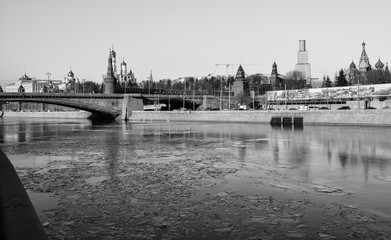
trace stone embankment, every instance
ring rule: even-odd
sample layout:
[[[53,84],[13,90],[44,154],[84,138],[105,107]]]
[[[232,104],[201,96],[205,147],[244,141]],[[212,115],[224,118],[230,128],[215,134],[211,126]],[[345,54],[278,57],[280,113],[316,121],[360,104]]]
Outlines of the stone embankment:
[[[23,239],[42,240],[48,239],[41,225],[40,221],[28,196],[23,185],[18,176],[13,166],[6,155],[5,155],[0,148],[0,239],[5,240]]]
[[[3,115],[3,117],[8,118],[8,117],[29,118],[50,118],[71,119],[87,119],[91,114],[90,112],[82,111],[69,111],[59,112],[61,111],[55,112],[22,112],[24,111],[19,112],[5,111]]]
[[[303,125],[346,125],[369,126],[391,126],[391,109],[369,109],[367,110],[309,110],[305,111],[295,110],[281,110],[259,111],[187,111],[175,112],[153,111],[133,111],[129,119],[131,121],[199,121],[222,122],[233,122],[256,123],[270,123],[272,118],[281,117],[294,117],[303,118]]]

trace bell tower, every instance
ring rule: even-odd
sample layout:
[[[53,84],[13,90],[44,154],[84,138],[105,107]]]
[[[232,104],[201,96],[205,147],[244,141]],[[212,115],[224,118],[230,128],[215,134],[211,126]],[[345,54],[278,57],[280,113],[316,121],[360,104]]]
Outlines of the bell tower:
[[[115,80],[116,80],[114,75],[112,61],[112,51],[110,51],[109,54],[108,63],[107,74],[104,80],[105,86],[104,94],[114,94],[115,92]]]

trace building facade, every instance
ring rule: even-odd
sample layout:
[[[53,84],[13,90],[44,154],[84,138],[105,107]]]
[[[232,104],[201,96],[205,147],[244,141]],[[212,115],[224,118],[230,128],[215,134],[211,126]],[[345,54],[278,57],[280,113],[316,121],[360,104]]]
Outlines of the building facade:
[[[295,67],[295,70],[302,73],[304,76],[307,82],[307,84],[310,84],[311,80],[311,68],[310,64],[308,60],[308,52],[306,48],[306,41],[304,40],[299,40],[299,50],[297,54],[297,63]]]

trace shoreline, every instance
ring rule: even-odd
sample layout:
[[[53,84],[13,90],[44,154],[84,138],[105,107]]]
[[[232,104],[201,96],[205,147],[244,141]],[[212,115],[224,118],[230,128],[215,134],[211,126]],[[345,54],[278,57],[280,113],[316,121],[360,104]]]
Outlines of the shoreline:
[[[86,119],[91,116],[91,113],[86,111],[69,111],[59,112],[61,111],[55,112],[26,112],[22,111],[20,112],[4,111],[2,117],[5,118],[51,118],[72,119]]]
[[[368,126],[391,127],[391,109],[383,109],[379,110],[309,110],[305,111],[293,110],[278,110],[256,111],[185,111],[181,112],[137,111],[133,111],[128,120],[132,122],[149,121],[175,121],[192,122],[190,121],[201,122],[248,123],[271,123],[272,118],[279,118],[282,126],[283,118],[289,118],[292,126],[293,118],[297,118],[302,119],[302,125],[326,125],[331,126],[335,125],[342,126]]]
[[[284,119],[289,119],[289,126],[294,124],[295,119],[302,119],[301,125],[347,126],[363,126],[386,127],[391,127],[391,109],[381,109],[377,110],[327,110],[323,111],[319,110],[296,111],[282,110],[256,111],[181,111],[177,112],[169,111],[132,111],[128,119],[129,123],[136,122],[166,121],[189,122],[209,122],[232,123],[257,123],[270,124],[272,119],[279,119],[277,125],[283,125]],[[91,117],[92,113],[85,111],[51,112],[11,112],[5,111],[2,118],[36,118],[69,119],[87,119]],[[116,119],[121,119],[121,116]]]

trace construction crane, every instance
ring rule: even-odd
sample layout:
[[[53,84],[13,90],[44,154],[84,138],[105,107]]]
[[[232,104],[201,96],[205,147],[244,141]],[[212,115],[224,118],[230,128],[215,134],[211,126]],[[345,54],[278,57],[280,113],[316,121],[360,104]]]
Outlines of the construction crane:
[[[220,64],[215,64],[215,66],[226,66],[227,77],[229,77],[228,70],[229,67],[238,66],[238,65],[247,66],[260,66],[263,64],[248,64],[234,63],[236,64],[232,63],[218,63]]]

